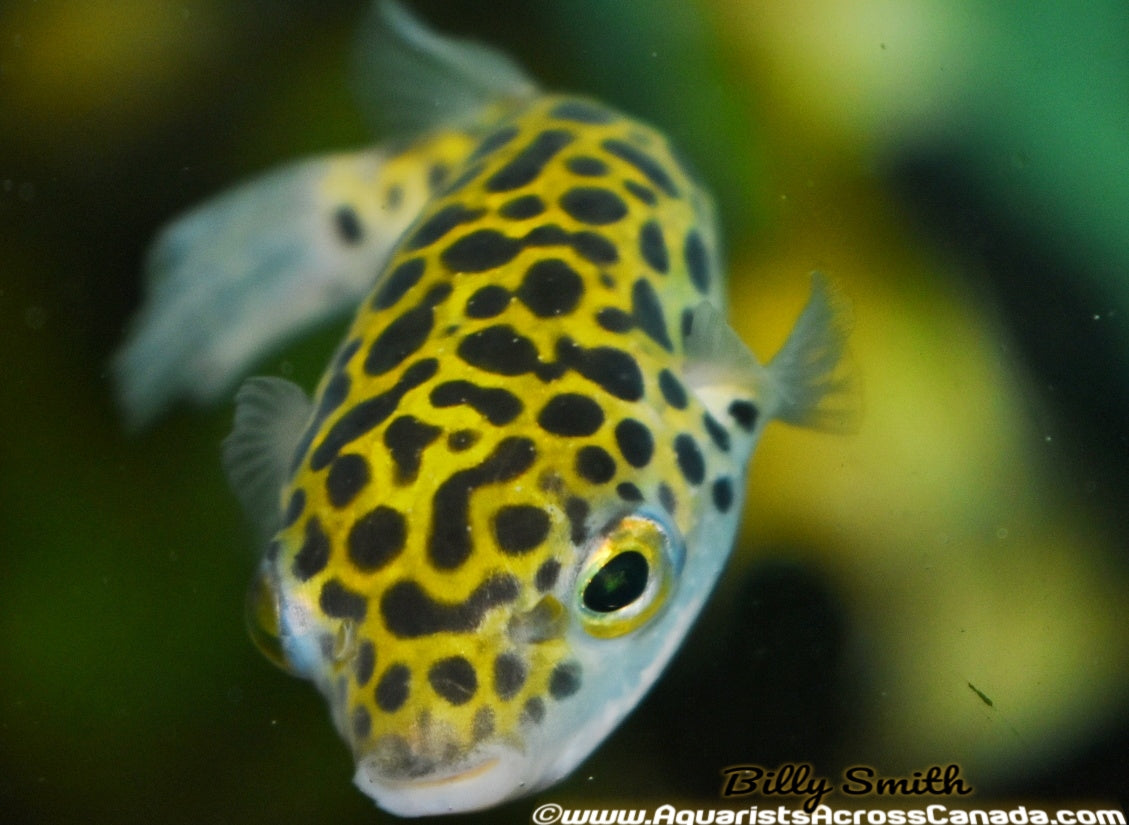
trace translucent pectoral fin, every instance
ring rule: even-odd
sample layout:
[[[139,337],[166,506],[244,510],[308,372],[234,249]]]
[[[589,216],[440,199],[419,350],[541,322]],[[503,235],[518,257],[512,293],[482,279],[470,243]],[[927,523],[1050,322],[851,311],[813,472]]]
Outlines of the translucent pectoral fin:
[[[686,381],[717,416],[734,400],[755,405],[742,415],[776,419],[790,424],[837,432],[849,432],[857,427],[862,400],[857,378],[847,353],[846,341],[851,323],[847,304],[822,273],[813,273],[811,296],[784,345],[766,366],[755,357],[713,304],[704,301],[694,310],[686,343]]]
[[[222,444],[224,469],[230,484],[248,515],[267,536],[279,526],[281,490],[289,475],[296,450],[312,412],[312,404],[306,395],[297,385],[283,379],[271,377],[253,377],[245,381],[236,396],[236,410],[233,430]]]
[[[773,416],[791,424],[842,433],[855,431],[861,416],[861,392],[857,374],[847,352],[847,339],[851,324],[850,312],[846,301],[821,272],[812,273],[812,293],[786,342],[767,367],[779,400]]]
[[[145,426],[179,398],[206,404],[221,398],[258,359],[307,327],[351,310],[371,286],[392,245],[423,204],[423,193],[409,198],[415,188],[400,186],[395,203],[384,203],[386,159],[379,149],[303,161],[267,174],[215,198],[171,223],[159,236],[147,257],[147,293],[127,338],[112,362],[117,394],[127,423],[134,428]]]

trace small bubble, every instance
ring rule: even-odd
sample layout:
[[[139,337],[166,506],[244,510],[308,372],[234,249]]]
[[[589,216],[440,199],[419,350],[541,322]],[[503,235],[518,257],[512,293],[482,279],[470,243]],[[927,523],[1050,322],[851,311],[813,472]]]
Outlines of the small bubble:
[[[996,531],[996,536],[999,540],[1003,540],[1009,537],[1009,529],[1005,527],[999,527]]]

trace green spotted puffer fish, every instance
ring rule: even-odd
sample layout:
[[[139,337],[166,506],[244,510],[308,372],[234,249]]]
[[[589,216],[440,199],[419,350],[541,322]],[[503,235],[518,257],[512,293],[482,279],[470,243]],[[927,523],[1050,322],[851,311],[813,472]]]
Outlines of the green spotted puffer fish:
[[[658,131],[590,99],[541,92],[504,58],[476,44],[442,38],[388,2],[378,8],[368,47],[380,104],[415,131],[377,149],[305,162],[235,190],[171,225],[154,248],[149,300],[116,364],[123,403],[133,423],[145,423],[177,395],[214,398],[257,356],[304,325],[360,304],[311,401],[296,385],[278,378],[250,378],[238,392],[235,429],[224,445],[224,463],[236,491],[264,531],[266,548],[248,603],[254,639],[272,661],[317,685],[356,760],[355,784],[389,812],[412,816],[479,809],[546,787],[568,775],[638,703],[679,646],[719,576],[735,538],[751,452],[769,420],[825,426],[841,415],[845,387],[837,369],[846,334],[832,294],[822,277],[783,348],[765,367],[726,324],[724,282],[711,200]]]

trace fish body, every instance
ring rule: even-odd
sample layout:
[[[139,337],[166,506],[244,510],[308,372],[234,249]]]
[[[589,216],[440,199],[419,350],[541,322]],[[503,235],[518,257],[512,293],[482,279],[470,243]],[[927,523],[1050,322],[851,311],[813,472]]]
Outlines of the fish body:
[[[223,447],[232,485],[269,538],[248,602],[253,637],[270,659],[318,686],[356,760],[356,784],[386,809],[402,816],[472,810],[535,791],[566,777],[634,707],[676,651],[722,571],[736,532],[750,455],[767,421],[827,424],[845,385],[835,376],[845,333],[832,294],[821,277],[794,332],[771,365],[758,363],[724,321],[724,280],[711,200],[657,130],[590,99],[540,93],[476,46],[435,36],[393,5],[380,12],[395,42],[437,64],[487,66],[484,98],[398,147],[321,161],[302,191],[317,209],[324,260],[382,259],[313,398],[281,378],[250,378],[237,394],[236,428]],[[352,296],[363,278],[331,276],[325,282]],[[422,86],[434,81],[429,69],[413,75]],[[237,200],[254,204],[253,184]]]

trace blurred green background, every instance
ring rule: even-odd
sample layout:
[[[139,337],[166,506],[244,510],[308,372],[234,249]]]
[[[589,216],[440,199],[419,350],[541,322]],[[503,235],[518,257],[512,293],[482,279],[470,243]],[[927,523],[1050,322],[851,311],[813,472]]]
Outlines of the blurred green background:
[[[620,801],[716,803],[723,766],[808,761],[827,777],[854,763],[896,774],[956,761],[982,800],[1101,799],[1129,804],[1129,428],[1129,9],[1122,3],[1040,4],[806,0],[786,3],[590,0],[412,3],[438,28],[475,35],[515,56],[549,87],[587,91],[668,131],[716,193],[724,226],[736,325],[761,355],[772,354],[803,303],[810,269],[830,272],[854,304],[854,356],[866,387],[866,417],[857,436],[839,437],[770,428],[755,460],[743,532],[728,573],[685,650],[632,718],[565,783],[537,797],[566,804]],[[140,298],[140,262],[154,231],[180,210],[251,174],[304,154],[362,145],[372,139],[349,91],[348,56],[364,3],[357,0],[10,0],[0,8],[0,812],[10,822],[369,822],[388,818],[350,785],[351,761],[313,688],[276,672],[251,646],[242,623],[243,592],[254,562],[253,539],[221,477],[217,452],[232,411],[179,409],[142,436],[125,437],[112,402],[106,364]],[[338,334],[330,329],[268,360],[259,370],[313,383]],[[528,822],[534,799],[467,820]]]

